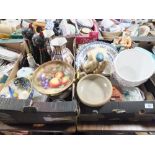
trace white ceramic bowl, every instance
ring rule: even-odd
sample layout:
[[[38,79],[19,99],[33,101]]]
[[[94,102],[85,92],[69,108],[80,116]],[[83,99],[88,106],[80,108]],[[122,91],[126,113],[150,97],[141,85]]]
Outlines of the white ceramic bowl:
[[[152,56],[151,57],[151,53],[141,48],[136,48],[134,49],[124,50],[117,55],[114,61],[114,76],[121,85],[127,87],[132,87],[137,86],[143,83],[149,79],[153,74],[155,70],[155,62]]]
[[[90,74],[85,76],[78,82],[77,87],[77,92],[78,96],[82,103],[88,106],[95,107],[97,107],[103,105],[110,100],[110,99],[112,95],[112,85],[110,81],[105,77],[101,75],[95,74]]]

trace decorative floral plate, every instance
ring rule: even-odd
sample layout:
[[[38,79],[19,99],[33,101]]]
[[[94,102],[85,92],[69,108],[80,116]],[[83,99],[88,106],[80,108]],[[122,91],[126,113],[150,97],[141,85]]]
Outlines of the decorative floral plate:
[[[67,89],[72,85],[74,79],[75,73],[74,68],[70,65],[62,61],[50,61],[43,64],[39,67],[37,69],[33,75],[32,82],[35,89],[39,92],[43,94],[54,96],[58,95]]]
[[[25,99],[31,99],[33,95],[33,92],[31,82],[26,78],[22,77],[20,78],[16,78],[11,81],[8,86],[4,87],[0,93],[0,97],[6,98],[10,98]]]
[[[94,41],[96,42],[89,43],[81,46],[78,51],[76,58],[76,62],[75,62],[77,70],[79,70],[82,64],[84,64],[87,59],[87,53],[92,50],[96,50],[94,49],[98,50],[99,49],[103,51],[97,51],[99,52],[103,52],[105,59],[106,60],[111,63],[112,63],[115,57],[117,56],[118,52],[116,48],[112,45],[108,43],[105,43],[101,41]]]

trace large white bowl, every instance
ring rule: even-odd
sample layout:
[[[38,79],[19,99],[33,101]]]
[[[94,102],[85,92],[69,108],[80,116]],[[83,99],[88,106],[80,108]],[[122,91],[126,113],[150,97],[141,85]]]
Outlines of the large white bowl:
[[[112,95],[112,85],[110,81],[105,77],[101,75],[95,74],[90,74],[88,75],[87,75],[80,80],[77,85],[77,92],[78,96],[82,103],[88,106],[95,107],[103,105],[109,101]]]
[[[137,86],[143,83],[149,79],[153,74],[155,71],[155,62],[153,58],[151,53],[141,48],[134,48],[136,49],[131,49],[125,50],[119,53],[116,57],[114,61],[114,76],[121,85],[127,87],[132,87]]]

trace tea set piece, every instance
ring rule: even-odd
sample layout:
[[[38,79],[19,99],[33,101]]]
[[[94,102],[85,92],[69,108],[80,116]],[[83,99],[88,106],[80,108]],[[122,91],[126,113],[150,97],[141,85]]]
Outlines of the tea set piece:
[[[52,60],[62,60],[67,63],[70,64],[72,64],[74,60],[74,57],[70,50],[66,47],[67,41],[65,37],[57,37],[55,38],[50,41],[50,45],[52,50],[51,57]]]
[[[139,37],[143,36],[147,36],[148,35],[150,31],[150,27],[146,26],[147,25],[143,25],[139,27],[138,32],[138,36],[141,36]]]
[[[74,68],[70,65],[62,61],[50,61],[46,63],[45,63],[38,68],[37,69],[33,75],[32,82],[35,89],[39,92],[43,94],[54,96],[59,94],[66,90],[67,89],[71,86],[74,80],[75,74]]]
[[[101,27],[105,29],[109,29],[111,27],[115,25],[115,23],[110,19],[103,19],[100,24]]]
[[[112,95],[112,85],[110,81],[105,77],[101,75],[97,74],[89,74],[80,79],[80,80],[77,85],[77,93],[79,98],[82,103],[88,106],[92,107],[96,107],[101,106],[107,103],[110,99]]]
[[[84,34],[88,34],[93,31],[89,28],[83,27],[85,28],[81,28],[80,31],[80,33]]]
[[[18,69],[17,76],[19,78],[23,77],[26,78],[31,79],[32,76],[34,72],[34,69],[30,67],[22,67],[19,71]]]
[[[74,36],[76,33],[76,29],[74,25],[68,23],[66,19],[63,19],[60,24],[59,27],[61,29],[63,37],[64,36]]]
[[[115,40],[113,39],[120,36],[121,36],[122,32],[121,31],[119,32],[113,32],[104,31],[100,32],[102,33],[104,40],[111,41]]]
[[[116,57],[114,61],[113,75],[115,79],[119,82],[119,84],[125,87],[133,87],[138,86],[147,81],[155,72],[155,60],[152,54],[148,51],[144,49],[137,47],[133,49],[128,49],[120,52]]]
[[[118,21],[116,20],[107,19],[103,19],[100,23],[99,26],[101,30],[101,32],[105,40],[111,41],[116,37],[117,37],[121,36],[122,32],[123,28],[124,29],[123,25],[120,26]]]
[[[78,25],[82,27],[92,28],[93,26],[93,20],[91,19],[78,19],[76,20]]]
[[[31,99],[33,96],[32,84],[31,84],[30,80],[26,79],[28,78],[23,78],[23,77],[21,78],[16,78],[11,81],[10,82],[9,84],[2,89],[0,93],[0,97],[5,98],[9,98],[24,99]]]
[[[142,93],[142,89],[141,91],[138,87],[131,87],[129,88],[125,88],[121,89],[123,90],[123,101],[144,101],[145,100],[145,96],[143,92]]]

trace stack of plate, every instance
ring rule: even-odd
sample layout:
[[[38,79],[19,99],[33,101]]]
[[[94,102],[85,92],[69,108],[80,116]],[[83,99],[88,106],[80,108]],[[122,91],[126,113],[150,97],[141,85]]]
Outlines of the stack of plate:
[[[0,59],[6,60],[10,62],[16,61],[19,57],[19,54],[18,54],[14,52],[9,50],[2,47],[0,47]]]

